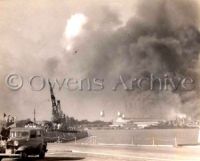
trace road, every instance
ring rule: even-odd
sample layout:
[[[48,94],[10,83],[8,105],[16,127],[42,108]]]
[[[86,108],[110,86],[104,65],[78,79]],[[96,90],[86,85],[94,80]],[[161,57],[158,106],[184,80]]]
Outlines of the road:
[[[52,144],[48,144],[48,150],[49,150],[44,161],[61,161],[68,160],[68,161],[72,160],[95,161],[199,161],[200,159],[200,148],[199,146],[193,147],[180,147],[158,146],[129,146],[117,145],[119,146],[113,145],[88,145],[60,143],[50,143]],[[35,158],[30,158],[30,161],[37,161],[37,159]],[[2,159],[5,160],[9,160],[7,159]],[[14,160],[18,160],[20,159],[16,159]]]

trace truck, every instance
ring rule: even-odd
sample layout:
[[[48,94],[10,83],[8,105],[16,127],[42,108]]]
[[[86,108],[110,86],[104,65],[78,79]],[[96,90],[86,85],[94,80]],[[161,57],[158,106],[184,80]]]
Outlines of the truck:
[[[10,129],[10,133],[9,136],[6,140],[1,140],[0,143],[0,159],[9,157],[13,157],[26,158],[31,155],[38,155],[39,158],[42,159],[45,157],[45,153],[47,152],[47,143],[45,140],[45,132],[42,128],[24,127],[18,127]]]

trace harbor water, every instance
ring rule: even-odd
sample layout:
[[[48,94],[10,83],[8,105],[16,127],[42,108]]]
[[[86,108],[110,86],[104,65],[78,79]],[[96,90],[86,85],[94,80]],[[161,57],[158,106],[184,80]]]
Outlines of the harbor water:
[[[124,144],[145,145],[173,145],[194,144],[198,144],[199,134],[199,129],[195,128],[197,129],[148,129],[128,130],[107,130],[109,129],[103,130],[89,130],[89,137],[83,140],[82,139],[82,143],[97,144]]]

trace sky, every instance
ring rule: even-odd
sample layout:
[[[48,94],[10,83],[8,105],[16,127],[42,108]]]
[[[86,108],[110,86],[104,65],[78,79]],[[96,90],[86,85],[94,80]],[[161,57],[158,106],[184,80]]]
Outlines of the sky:
[[[163,0],[150,0],[149,2],[133,0],[126,0],[110,1],[104,0],[100,1],[94,0],[55,0],[54,1],[40,0],[0,0],[0,7],[0,92],[0,115],[4,113],[13,115],[20,119],[33,118],[33,110],[36,109],[36,116],[38,120],[51,119],[51,104],[48,83],[47,79],[53,80],[58,79],[60,83],[65,79],[73,78],[75,80],[79,80],[89,79],[93,82],[93,78],[104,79],[105,89],[100,91],[93,90],[89,92],[85,86],[83,91],[64,89],[59,90],[57,85],[54,90],[57,99],[60,99],[62,108],[66,115],[72,116],[78,119],[83,119],[96,120],[100,119],[111,120],[116,118],[119,111],[129,117],[139,117],[169,118],[174,117],[176,113],[192,115],[191,111],[195,111],[195,116],[200,114],[197,108],[199,104],[198,99],[198,91],[192,91],[185,94],[171,91],[163,92],[138,91],[128,92],[122,89],[114,92],[111,90],[121,74],[134,78],[145,72],[161,73],[175,71],[184,75],[183,71],[192,71],[192,75],[198,78],[197,70],[199,65],[197,52],[199,48],[197,36],[192,36],[197,33],[196,28],[198,28],[199,22],[196,5],[184,1],[183,3],[179,0],[162,4]],[[23,87],[19,90],[14,91],[9,89],[6,85],[5,80],[10,73],[16,73],[22,76],[24,81]],[[45,79],[46,84],[43,90],[39,91],[33,91],[30,87],[30,78],[34,76],[39,76]],[[171,56],[158,55],[163,51],[153,45],[159,45],[160,42],[166,46],[166,50],[170,49],[170,51],[176,53]],[[101,110],[106,113],[103,119],[100,115]],[[188,98],[193,98],[188,102],[183,102]],[[190,47],[187,47],[189,43],[195,44]],[[175,37],[172,33],[179,33]],[[183,35],[184,42],[179,35]],[[36,81],[35,86],[41,83]],[[196,29],[188,29],[191,26]],[[188,51],[193,54],[187,55]],[[187,61],[183,58],[188,56]],[[180,29],[183,33],[179,34]],[[162,10],[163,5],[165,10]]]

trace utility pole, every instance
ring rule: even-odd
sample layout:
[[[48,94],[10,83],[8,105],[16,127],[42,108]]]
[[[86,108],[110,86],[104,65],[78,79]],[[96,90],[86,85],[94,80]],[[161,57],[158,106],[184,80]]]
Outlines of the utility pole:
[[[36,111],[34,107],[34,123],[36,123]]]

